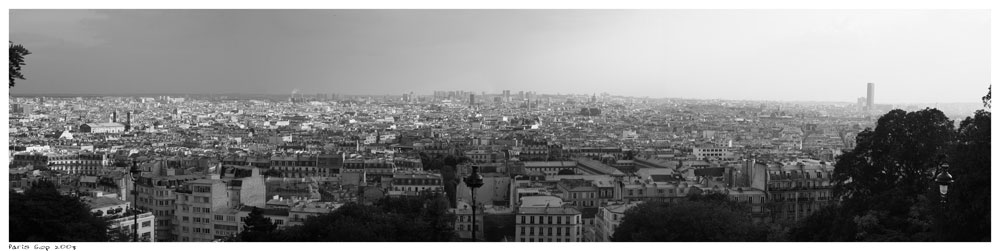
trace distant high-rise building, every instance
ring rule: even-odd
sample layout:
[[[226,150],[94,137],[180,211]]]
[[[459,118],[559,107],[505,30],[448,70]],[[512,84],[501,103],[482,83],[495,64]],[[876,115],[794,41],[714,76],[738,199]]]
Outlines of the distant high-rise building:
[[[874,109],[875,89],[875,84],[873,83],[868,83],[867,86],[867,105],[866,109],[870,111]]]
[[[475,97],[474,97],[475,95],[470,93],[469,96],[469,103],[470,107],[476,106],[475,105]]]

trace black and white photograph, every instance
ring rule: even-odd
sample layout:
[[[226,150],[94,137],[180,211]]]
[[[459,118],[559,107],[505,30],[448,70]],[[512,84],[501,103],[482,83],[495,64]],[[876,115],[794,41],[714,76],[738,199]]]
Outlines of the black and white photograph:
[[[978,251],[991,244],[991,8],[720,9],[716,8],[333,8],[246,8],[235,6],[213,8],[9,8],[8,197],[6,204],[8,250],[85,250],[153,247],[171,242],[224,242],[311,243],[310,249],[337,248],[340,242],[488,242],[548,243],[524,248],[584,248],[586,242],[639,242],[656,245],[709,242],[810,243],[796,250],[826,243],[917,242],[961,242]],[[198,245],[196,249],[225,248],[226,243]],[[148,242],[123,246],[108,242]]]

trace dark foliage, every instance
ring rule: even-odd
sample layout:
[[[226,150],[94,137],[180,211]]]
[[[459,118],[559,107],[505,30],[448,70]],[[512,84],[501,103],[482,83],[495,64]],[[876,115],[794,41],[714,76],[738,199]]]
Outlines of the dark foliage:
[[[730,202],[725,195],[717,194],[691,196],[686,200],[672,203],[660,202],[649,202],[641,204],[627,211],[621,225],[616,229],[612,239],[619,242],[660,242],[675,241],[682,242],[705,241],[766,241],[768,231],[765,227],[753,224],[749,215],[743,205]]]
[[[238,240],[243,241],[268,241],[270,235],[274,233],[277,229],[277,225],[271,221],[271,219],[264,217],[262,209],[254,207],[245,219],[243,219],[244,224],[244,228],[237,237]]]
[[[956,181],[952,184],[947,196],[947,200],[940,226],[942,235],[944,240],[966,241],[990,241],[990,201],[991,135],[990,130],[991,113],[980,109],[975,115],[962,121],[959,128],[955,146],[949,155],[950,172]]]
[[[9,87],[13,87],[15,84],[15,80],[18,79],[24,80],[25,79],[21,72],[22,66],[25,65],[24,61],[24,57],[32,53],[19,44],[14,44],[9,41]]]
[[[981,98],[986,108],[991,108],[991,85],[988,89],[988,94]]]
[[[944,159],[940,158],[953,137],[954,131],[953,122],[937,109],[926,109],[915,112],[907,112],[900,110],[894,110],[884,115],[879,119],[875,130],[865,130],[857,135],[857,147],[844,155],[837,161],[834,178],[835,186],[834,193],[838,196],[845,196],[845,202],[860,203],[878,194],[894,189],[902,189],[902,193],[914,195],[923,194],[928,188],[934,172]]]
[[[841,203],[818,211],[792,228],[789,233],[789,239],[797,241],[989,241],[989,112],[979,110],[974,118],[965,119],[956,133],[952,122],[936,109],[926,109],[916,112],[892,111],[880,118],[874,130],[868,129],[858,135],[856,148],[841,155],[836,163],[834,194],[842,199]],[[943,205],[934,178],[945,161],[951,165],[950,172],[956,180],[949,191],[947,203]]]
[[[103,219],[90,213],[90,208],[77,197],[61,195],[53,183],[46,181],[40,181],[22,194],[10,192],[10,208],[9,221],[11,230],[9,234],[11,242],[100,242],[109,240],[108,223]]]
[[[454,219],[447,211],[447,200],[442,196],[435,194],[425,194],[414,198],[384,198],[373,205],[347,204],[328,214],[306,219],[303,225],[291,227],[287,229],[273,231],[266,235],[256,235],[249,239],[236,239],[240,241],[301,242],[396,242],[450,241],[456,238],[450,224]]]

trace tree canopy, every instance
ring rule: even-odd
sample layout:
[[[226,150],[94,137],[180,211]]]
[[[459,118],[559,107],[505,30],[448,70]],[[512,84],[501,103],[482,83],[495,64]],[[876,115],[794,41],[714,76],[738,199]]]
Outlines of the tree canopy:
[[[253,207],[247,217],[243,219],[244,224],[244,228],[237,237],[238,240],[243,241],[266,241],[268,236],[277,230],[277,226],[270,218],[266,218],[263,214],[263,210],[257,207]]]
[[[53,183],[46,181],[39,181],[22,194],[10,192],[9,196],[10,207],[9,222],[11,231],[9,235],[11,241],[20,242],[100,242],[109,240],[108,221],[90,213],[90,208],[77,197],[61,195]]]
[[[875,129],[867,129],[858,135],[856,148],[838,157],[834,177],[834,196],[842,199],[841,203],[821,210],[811,215],[790,230],[789,238],[796,241],[926,241],[959,240],[972,241],[989,240],[989,111],[979,110],[974,117],[965,119],[956,132],[953,122],[937,109],[928,109],[912,112],[893,110],[879,118]],[[943,204],[934,179],[945,162],[951,166],[949,172],[956,178],[948,195],[947,203]]]
[[[990,241],[990,201],[991,135],[990,130],[991,113],[981,109],[972,117],[967,118],[961,122],[957,134],[955,146],[949,155],[949,172],[955,179],[947,195],[947,202],[943,211],[940,224],[942,238],[946,240],[967,241]]]
[[[18,79],[24,80],[25,79],[21,72],[22,66],[25,65],[24,57],[32,53],[19,44],[14,44],[9,41],[9,88],[15,86],[15,80]]]
[[[428,193],[416,197],[384,198],[373,205],[365,205],[353,203],[344,205],[328,214],[307,218],[302,225],[290,227],[286,229],[273,231],[266,235],[255,235],[245,239],[236,239],[240,241],[280,241],[303,242],[340,242],[344,241],[355,242],[378,242],[401,241],[411,242],[426,241],[452,241],[455,237],[451,224],[455,219],[447,212],[448,202],[442,195]]]
[[[704,241],[766,241],[768,229],[753,223],[744,205],[739,204],[729,201],[726,195],[720,194],[709,194],[707,195],[694,195],[677,202],[646,202],[626,211],[623,221],[615,231],[612,240],[618,242],[659,242],[676,241],[681,242]]]

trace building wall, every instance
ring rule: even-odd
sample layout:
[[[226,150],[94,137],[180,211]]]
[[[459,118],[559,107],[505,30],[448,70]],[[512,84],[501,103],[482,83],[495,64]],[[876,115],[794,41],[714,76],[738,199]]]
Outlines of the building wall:
[[[580,214],[573,214],[569,215],[559,214],[520,214],[515,216],[516,225],[514,241],[519,242],[582,242],[582,222]]]
[[[109,220],[109,231],[117,231],[124,230],[131,234],[135,233],[134,225],[137,220],[139,224],[138,233],[140,241],[152,242],[157,241],[156,236],[155,216],[151,213],[147,212],[132,216],[120,217]]]
[[[209,242],[215,240],[212,225],[213,212],[228,209],[229,203],[229,198],[225,184],[220,181],[209,184],[201,183],[187,184],[191,190],[178,193],[177,206],[175,221],[177,225],[174,230],[175,235],[178,237],[177,241],[188,242]]]

